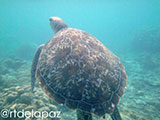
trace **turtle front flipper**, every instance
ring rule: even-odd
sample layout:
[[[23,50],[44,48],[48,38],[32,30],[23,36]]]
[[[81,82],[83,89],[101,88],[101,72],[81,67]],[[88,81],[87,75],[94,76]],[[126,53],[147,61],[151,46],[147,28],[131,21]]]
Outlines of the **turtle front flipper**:
[[[88,112],[87,112],[77,109],[76,113],[77,111],[77,120],[92,120],[92,114]]]
[[[43,44],[39,46],[34,56],[34,58],[32,62],[31,73],[31,91],[33,92],[36,79],[35,75],[38,61],[39,57],[40,54],[44,45],[45,44]]]
[[[111,116],[112,120],[122,120],[122,118],[121,117],[118,109],[116,105],[114,111]]]

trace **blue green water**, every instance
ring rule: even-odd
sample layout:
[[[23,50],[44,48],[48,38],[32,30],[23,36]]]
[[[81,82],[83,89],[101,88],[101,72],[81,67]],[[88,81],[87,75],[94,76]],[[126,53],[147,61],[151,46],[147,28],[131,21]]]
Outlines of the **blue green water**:
[[[12,1],[6,0],[0,0],[0,48],[5,51],[10,51],[14,48],[16,48],[25,42],[33,43],[38,45],[47,42],[53,35],[50,27],[48,18],[52,16],[56,16],[60,17],[71,27],[78,28],[86,31],[98,38],[102,42],[108,47],[114,50],[119,51],[115,49],[122,48],[126,48],[126,45],[130,43],[131,39],[133,39],[133,35],[139,30],[146,29],[150,28],[150,27],[159,25],[160,15],[159,16],[160,8],[160,4],[159,0],[140,0],[142,1],[133,0],[129,1],[125,0],[104,0],[100,1],[94,0],[81,1],[77,0],[72,1],[72,0],[67,1],[65,0],[49,0],[45,1],[41,0],[16,0]]]
[[[125,95],[122,99],[121,105],[122,113],[126,120],[158,120],[158,114],[160,110],[160,98],[159,94],[160,78],[160,60],[159,62],[160,54],[160,0],[86,0],[23,0],[0,0],[0,60],[2,60],[0,67],[0,82],[9,81],[17,80],[17,84],[23,82],[29,83],[30,75],[30,66],[35,50],[39,45],[47,42],[54,34],[49,24],[49,17],[57,16],[63,19],[69,27],[71,27],[83,30],[91,34],[101,41],[102,43],[120,58],[125,66],[128,77],[127,81],[128,87]],[[21,59],[17,62],[24,60],[28,63],[27,70],[26,67],[22,67],[16,72],[15,70],[14,61],[9,62],[5,60],[16,58]],[[23,74],[18,71],[28,72],[28,76],[26,76],[26,82],[23,78]],[[13,79],[12,77],[18,75],[20,76]],[[13,67],[9,68],[11,63],[13,63]],[[3,62],[7,64],[7,66],[3,66]],[[1,84],[2,89],[6,87]],[[18,63],[19,66],[24,63]],[[134,116],[130,116],[133,112]],[[11,80],[8,79],[12,76]],[[19,79],[22,82],[18,82]]]

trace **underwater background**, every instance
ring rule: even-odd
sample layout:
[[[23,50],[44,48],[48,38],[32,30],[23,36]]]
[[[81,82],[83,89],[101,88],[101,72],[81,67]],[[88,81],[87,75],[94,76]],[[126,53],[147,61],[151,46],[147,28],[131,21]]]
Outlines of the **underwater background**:
[[[80,29],[85,31],[96,37],[99,40],[116,55],[120,58],[125,67],[128,76],[127,83],[127,88],[125,91],[125,95],[120,99],[119,110],[121,115],[124,120],[160,120],[160,0],[84,0],[13,0],[15,1],[7,0],[0,0],[0,110],[5,109],[14,110],[12,109],[20,110],[25,109],[23,110],[50,111],[61,111],[61,120],[76,120],[76,112],[68,109],[63,106],[57,104],[52,100],[47,97],[38,85],[36,85],[36,91],[34,94],[29,91],[31,90],[30,83],[30,73],[32,60],[35,52],[39,45],[47,42],[54,34],[49,24],[49,17],[57,16],[63,19],[69,27]],[[93,120],[104,120],[95,116],[94,116]],[[110,120],[110,116],[106,115],[106,120]],[[20,119],[31,120],[28,118],[22,118]],[[3,119],[0,115],[0,120],[4,120]],[[44,120],[50,120],[49,118]],[[19,118],[12,118],[15,119]]]

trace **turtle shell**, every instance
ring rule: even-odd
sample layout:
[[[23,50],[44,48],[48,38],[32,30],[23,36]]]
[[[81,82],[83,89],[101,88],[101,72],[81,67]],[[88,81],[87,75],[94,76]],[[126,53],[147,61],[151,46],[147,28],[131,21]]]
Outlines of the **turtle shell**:
[[[115,105],[117,105],[120,97],[124,94],[124,90],[126,86],[126,80],[127,76],[125,72],[124,68],[120,61],[121,60],[110,51],[99,41],[94,37],[88,33],[77,29],[70,28],[66,28],[56,33],[54,37],[45,44],[40,55],[36,72],[36,77],[40,85],[47,95],[55,100],[57,103],[62,104],[72,109],[80,109],[89,112],[93,113],[99,116],[103,116],[106,112],[110,114],[113,112]]]

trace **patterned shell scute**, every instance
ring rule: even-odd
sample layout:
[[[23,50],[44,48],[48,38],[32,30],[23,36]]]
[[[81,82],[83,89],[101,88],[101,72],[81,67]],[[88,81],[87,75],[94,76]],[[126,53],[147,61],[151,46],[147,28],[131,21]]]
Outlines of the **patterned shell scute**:
[[[120,61],[118,57],[117,57],[111,52],[100,42],[97,39],[86,32],[79,30],[71,28],[67,28],[58,32],[44,47],[40,56],[37,69],[37,73],[36,75],[39,81],[40,86],[41,86],[48,96],[52,97],[56,102],[63,104],[72,109],[79,109],[90,112],[94,113],[100,116],[104,115],[106,113],[112,113],[114,109],[115,105],[117,105],[120,97],[124,94],[124,89],[126,86],[126,80],[127,76],[125,72],[124,68]]]

